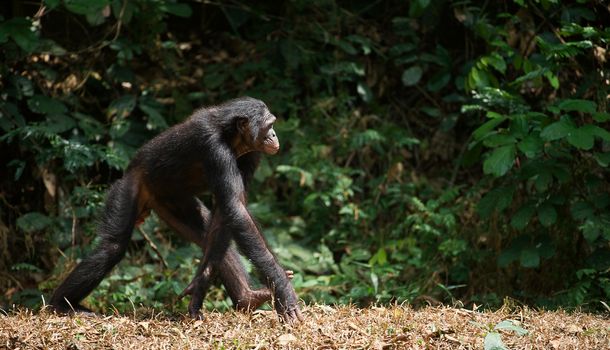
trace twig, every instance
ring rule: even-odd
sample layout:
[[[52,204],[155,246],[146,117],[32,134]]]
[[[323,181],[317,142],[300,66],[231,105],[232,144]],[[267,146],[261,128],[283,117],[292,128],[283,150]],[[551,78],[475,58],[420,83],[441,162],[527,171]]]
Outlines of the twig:
[[[141,226],[138,226],[138,230],[151,247],[153,250],[158,256],[164,268],[168,268],[168,265],[164,258],[158,249],[156,245],[142,228]]]

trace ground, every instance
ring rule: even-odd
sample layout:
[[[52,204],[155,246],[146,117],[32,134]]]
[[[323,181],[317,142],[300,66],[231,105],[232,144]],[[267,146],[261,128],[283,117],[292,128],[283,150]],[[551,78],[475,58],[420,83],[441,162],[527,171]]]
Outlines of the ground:
[[[191,320],[181,316],[169,317],[150,311],[135,311],[131,314],[106,316],[60,316],[47,311],[37,312],[22,310],[0,313],[0,349],[188,349],[254,348],[259,349],[337,349],[352,348],[387,349],[489,349],[491,337],[487,335],[503,320],[518,330],[526,330],[526,335],[513,330],[496,330],[507,349],[610,349],[610,316],[558,311],[552,312],[535,311],[527,308],[502,309],[493,313],[446,307],[431,307],[415,310],[407,306],[359,308],[348,306],[332,306],[314,305],[304,307],[305,322],[292,326],[280,324],[272,311],[258,311],[253,314],[230,312],[207,312],[204,320]]]

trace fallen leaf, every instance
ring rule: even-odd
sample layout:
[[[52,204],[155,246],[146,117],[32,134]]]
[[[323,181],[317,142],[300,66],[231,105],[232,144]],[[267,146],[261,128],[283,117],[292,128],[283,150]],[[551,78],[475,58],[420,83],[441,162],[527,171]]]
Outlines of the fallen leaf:
[[[284,334],[278,337],[278,343],[281,345],[286,345],[289,343],[297,340],[297,338],[293,335],[289,333],[285,334]]]

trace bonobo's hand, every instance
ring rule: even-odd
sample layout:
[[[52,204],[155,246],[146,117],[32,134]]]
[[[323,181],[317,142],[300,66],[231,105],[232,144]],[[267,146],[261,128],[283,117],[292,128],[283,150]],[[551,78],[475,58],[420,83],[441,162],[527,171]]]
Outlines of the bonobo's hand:
[[[275,296],[275,306],[278,314],[283,322],[291,324],[299,322],[304,320],[298,305],[298,299],[293,287],[289,282],[285,287],[280,289],[276,289]]]

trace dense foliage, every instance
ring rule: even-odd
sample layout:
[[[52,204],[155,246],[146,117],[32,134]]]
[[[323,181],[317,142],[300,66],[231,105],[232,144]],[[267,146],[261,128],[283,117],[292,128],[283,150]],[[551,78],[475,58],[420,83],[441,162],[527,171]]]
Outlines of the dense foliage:
[[[104,190],[119,177],[137,148],[154,135],[187,117],[194,108],[246,94],[264,99],[281,120],[277,125],[283,152],[262,162],[250,197],[251,208],[283,265],[296,271],[295,286],[303,300],[322,302],[454,302],[499,305],[505,295],[534,306],[603,308],[610,297],[610,115],[607,111],[610,77],[607,69],[610,11],[602,1],[586,0],[564,3],[556,0],[335,2],[331,0],[224,2],[156,0],[45,0],[37,5],[15,1],[3,2],[0,23],[0,136],[2,167],[0,174],[0,301],[4,304],[39,305],[95,240],[95,215],[103,204]],[[141,304],[184,311],[176,298],[192,275],[200,252],[179,240],[153,215],[136,232],[127,258],[86,302],[96,309],[111,304],[122,311]],[[218,288],[209,299],[216,308],[228,305]]]

